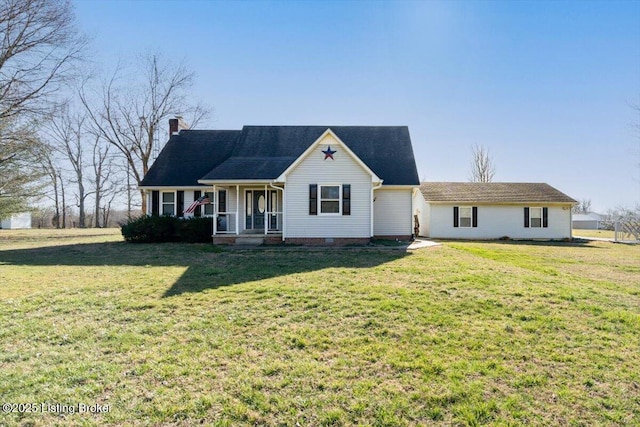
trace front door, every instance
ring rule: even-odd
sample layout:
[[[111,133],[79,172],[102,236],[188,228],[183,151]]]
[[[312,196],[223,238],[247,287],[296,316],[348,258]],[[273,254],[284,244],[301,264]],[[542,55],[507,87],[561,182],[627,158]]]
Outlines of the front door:
[[[263,191],[253,191],[253,228],[255,229],[264,230],[264,221],[266,205],[265,195]]]
[[[248,230],[252,229],[255,230],[264,230],[265,223],[264,220],[266,206],[265,193],[264,191],[254,190],[248,190],[246,193],[245,203],[246,209],[245,228]]]

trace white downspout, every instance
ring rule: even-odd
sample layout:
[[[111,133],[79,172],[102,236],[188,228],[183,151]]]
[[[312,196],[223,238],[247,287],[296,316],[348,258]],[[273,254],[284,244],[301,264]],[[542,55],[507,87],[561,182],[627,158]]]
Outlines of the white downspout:
[[[282,216],[283,214],[282,221],[282,241],[286,240],[285,239],[285,207],[284,209],[285,203],[285,198],[284,187],[279,187],[275,186],[272,182],[268,184],[270,185],[270,187],[274,188],[274,189],[282,191],[283,205],[283,209]]]
[[[415,224],[414,221],[414,215],[418,216],[419,219],[419,211],[417,208],[416,201],[415,203],[416,198],[416,194],[419,190],[419,188],[414,188],[412,192],[411,203],[410,224],[411,224],[410,235],[414,235]],[[417,239],[420,231],[418,229],[418,233],[413,238]]]
[[[378,185],[374,186],[373,185],[371,189],[370,208],[370,237],[374,237],[374,190],[380,189],[382,186],[382,181],[380,181]]]

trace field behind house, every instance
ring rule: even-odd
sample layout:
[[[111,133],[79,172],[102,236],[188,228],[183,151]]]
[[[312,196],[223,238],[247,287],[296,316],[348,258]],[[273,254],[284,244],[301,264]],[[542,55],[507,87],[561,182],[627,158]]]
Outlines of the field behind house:
[[[94,404],[109,405],[107,413],[0,413],[0,425],[48,426],[53,425],[264,425],[303,426],[526,425],[543,426],[640,425],[640,247],[600,242],[589,243],[445,242],[439,247],[408,253],[394,249],[358,249],[222,251],[207,244],[126,245],[114,230],[56,231],[0,231],[0,402],[60,405]]]

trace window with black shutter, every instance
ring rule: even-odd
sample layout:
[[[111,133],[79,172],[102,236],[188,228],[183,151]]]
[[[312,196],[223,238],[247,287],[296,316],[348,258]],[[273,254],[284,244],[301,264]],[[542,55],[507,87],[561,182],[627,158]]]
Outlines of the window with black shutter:
[[[524,219],[526,228],[548,228],[548,207],[524,207]]]

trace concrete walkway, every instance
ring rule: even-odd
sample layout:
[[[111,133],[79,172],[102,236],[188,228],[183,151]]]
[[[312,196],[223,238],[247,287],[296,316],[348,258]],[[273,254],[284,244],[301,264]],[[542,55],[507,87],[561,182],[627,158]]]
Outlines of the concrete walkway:
[[[439,243],[435,242],[421,238],[416,238],[407,248],[407,250],[413,250],[432,247],[442,245]]]
[[[608,238],[592,237],[577,236],[573,236],[573,239],[580,239],[585,240],[600,241],[613,242],[616,241],[612,238]]]

